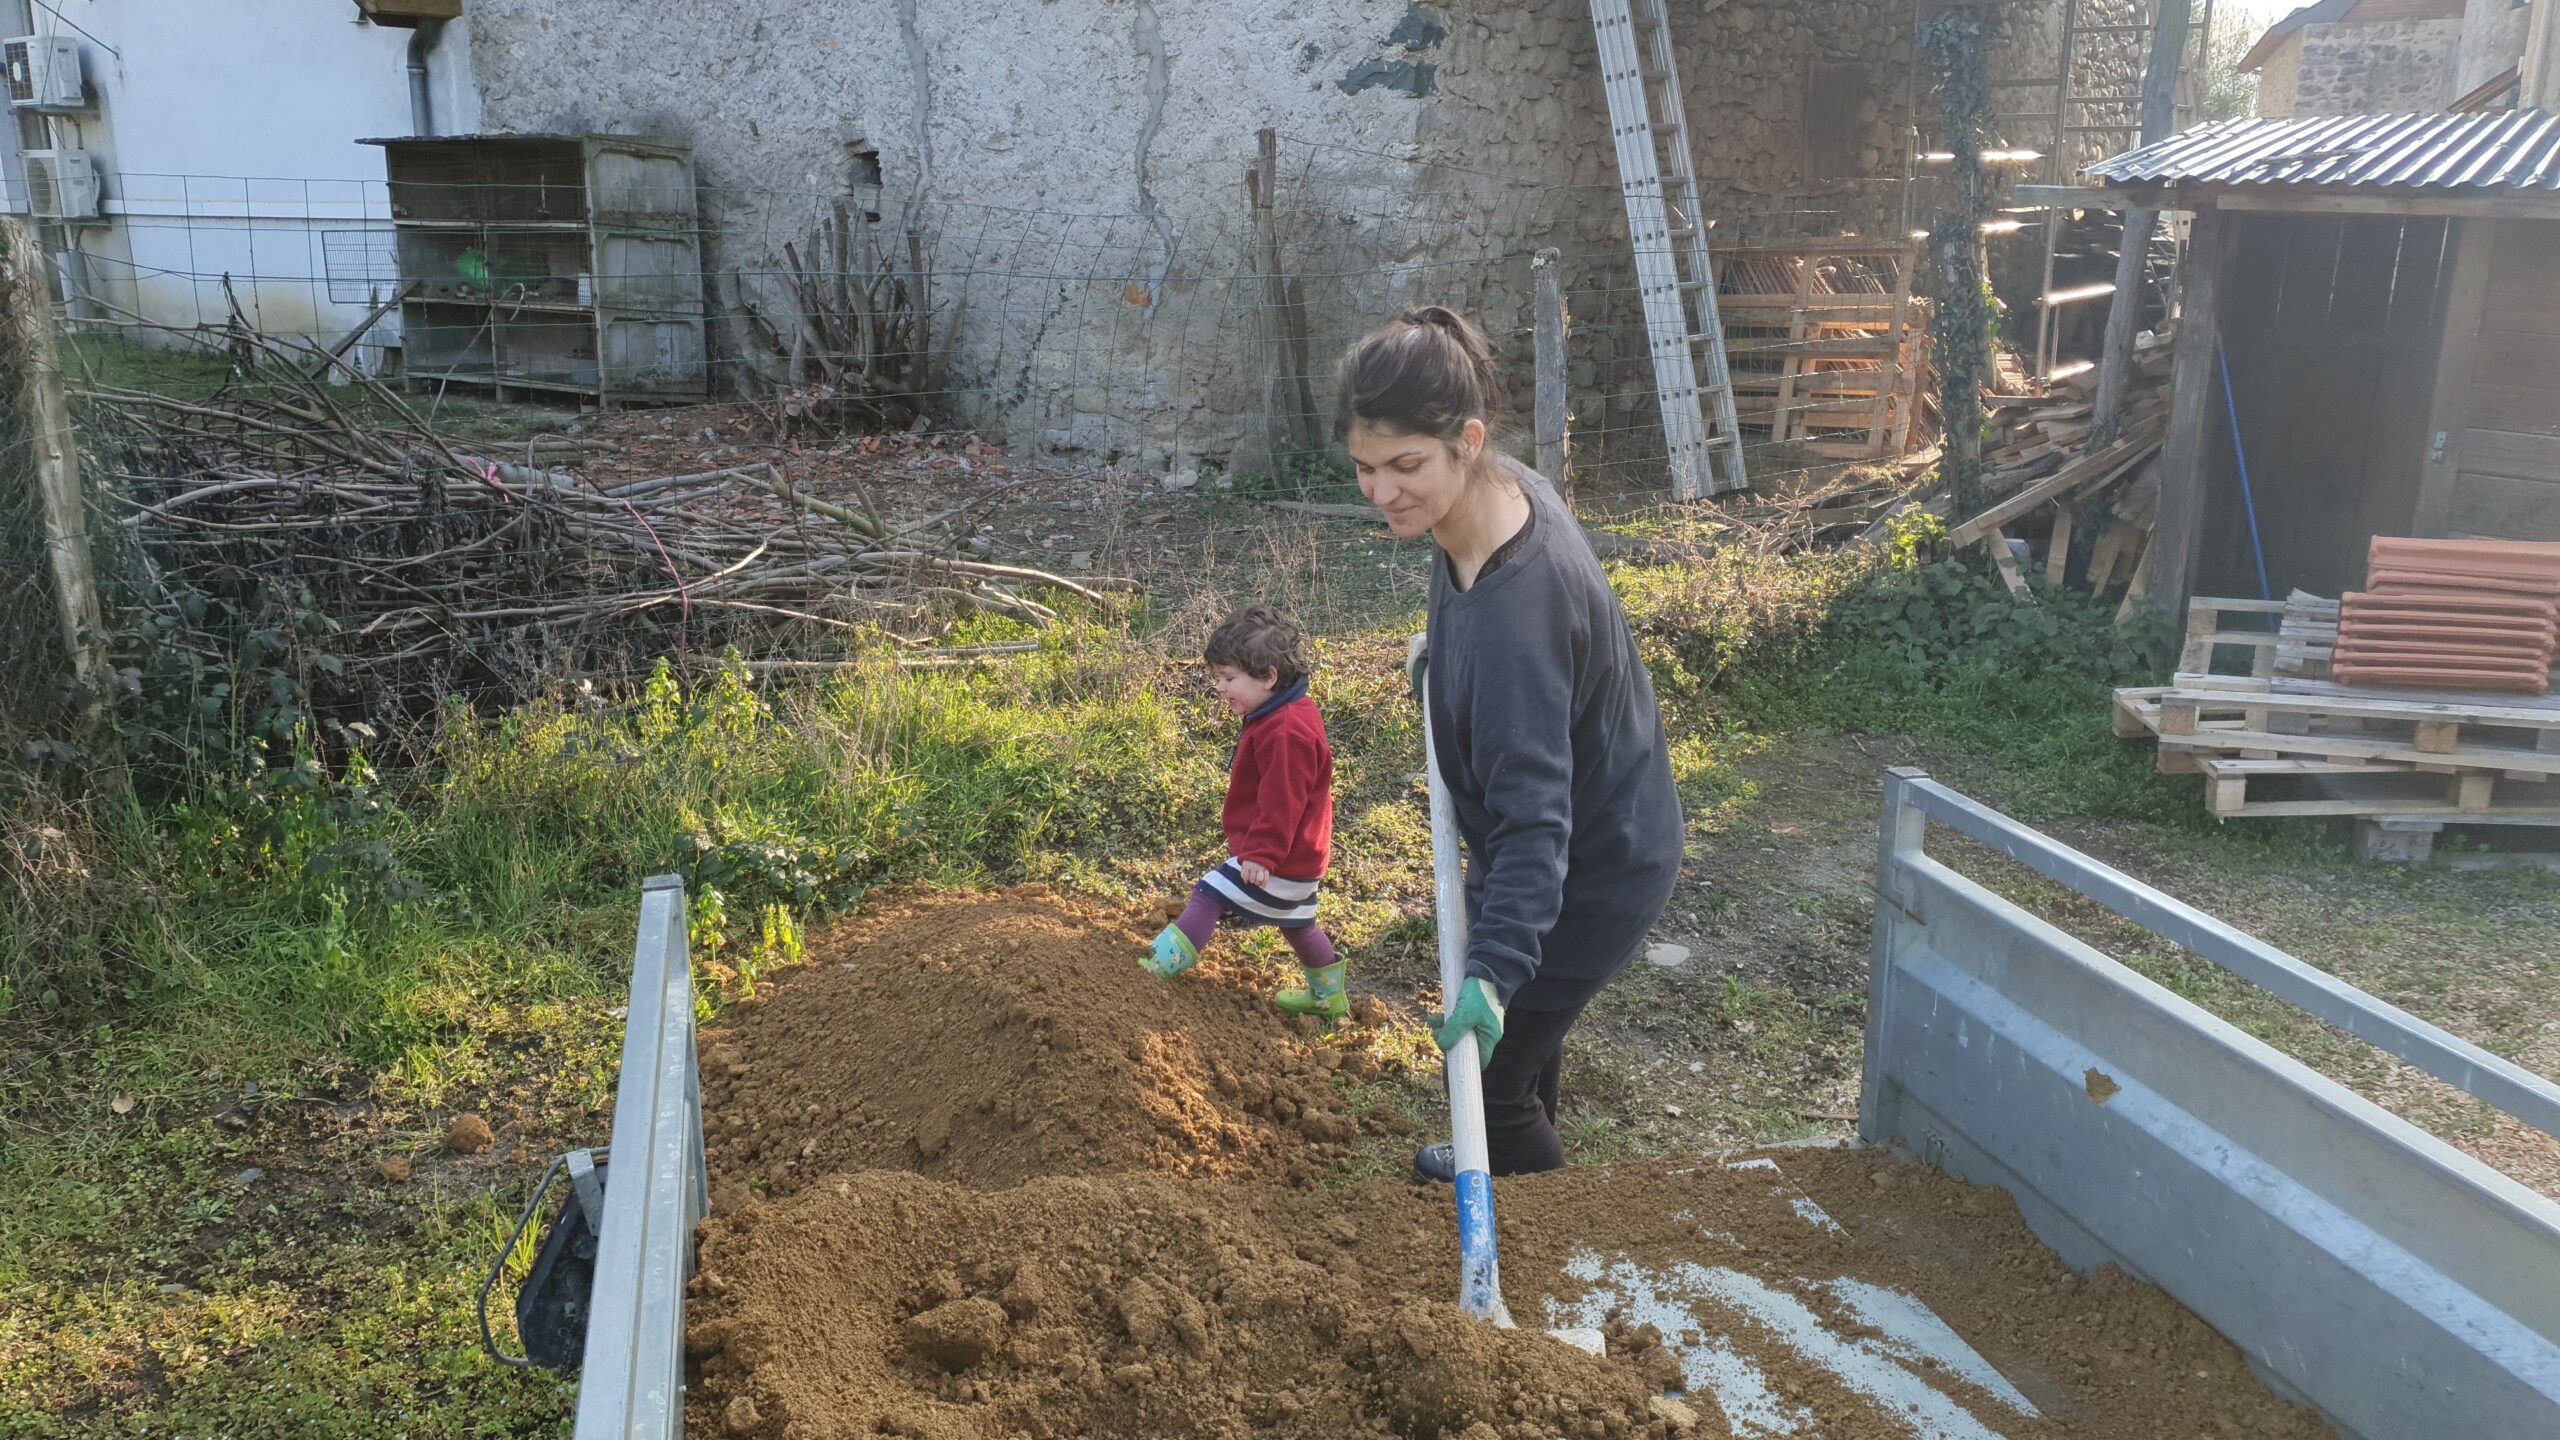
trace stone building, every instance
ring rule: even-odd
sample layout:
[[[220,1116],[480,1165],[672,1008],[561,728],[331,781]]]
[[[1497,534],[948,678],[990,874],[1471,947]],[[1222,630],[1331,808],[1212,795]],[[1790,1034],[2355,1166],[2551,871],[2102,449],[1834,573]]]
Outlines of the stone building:
[[[880,217],[875,235],[930,273],[936,408],[1025,444],[1166,466],[1227,455],[1269,416],[1280,379],[1320,396],[1331,355],[1386,314],[1425,300],[1462,304],[1515,356],[1525,357],[1531,257],[1551,247],[1575,317],[1568,353],[1579,434],[1641,441],[1652,421],[1652,385],[1588,0],[1505,0],[1468,6],[1390,0],[723,0],[244,0],[177,25],[146,0],[90,0],[76,32],[25,0],[0,0],[27,33],[70,36],[86,49],[91,108],[23,129],[20,148],[88,148],[105,188],[97,223],[58,233],[65,274],[96,302],[181,327],[224,317],[234,282],[257,323],[324,341],[365,325],[364,363],[398,363],[401,317],[379,315],[398,269],[374,136],[612,132],[682,142],[697,163],[716,391],[752,390],[783,370],[754,327],[789,338],[800,326],[788,269],[838,209]],[[1914,22],[1953,7],[1986,21],[2003,139],[2072,163],[2122,146],[2052,134],[2062,0],[1674,0],[1668,6],[1705,212],[1721,248],[1807,236],[1902,237],[1944,208],[1928,164],[1939,105],[1914,63]],[[247,54],[271,35],[300,35],[300,50],[255,52],[292,76],[268,125],[202,126],[203,54]],[[2122,34],[2078,50],[2087,95],[2131,89],[2142,46]],[[2101,31],[2144,12],[2145,0],[2069,0]],[[1274,174],[1258,211],[1245,186],[1268,128]]]
[[[2239,68],[2259,74],[2258,115],[2269,118],[2434,112],[2447,108],[2462,91],[2457,88],[2466,22],[2465,0],[2317,0],[2280,19],[2246,53]]]
[[[773,310],[779,251],[850,190],[870,187],[887,224],[919,215],[934,268],[957,288],[946,380],[963,410],[1017,441],[1163,463],[1226,452],[1243,438],[1266,372],[1254,337],[1266,309],[1245,182],[1261,127],[1278,131],[1281,265],[1299,273],[1307,370],[1400,304],[1464,301],[1506,345],[1526,324],[1529,253],[1555,246],[1578,304],[1574,359],[1595,430],[1642,402],[1625,233],[1589,7],[1581,0],[1442,7],[1396,0],[1127,0],[1123,3],[738,0],[718,7],[628,0],[470,0],[467,48],[484,130],[649,132],[690,142],[702,184],[711,259],[748,301]],[[1711,0],[1670,6],[1698,162],[1718,240],[1889,231],[1902,224],[1914,105],[1910,0]]]

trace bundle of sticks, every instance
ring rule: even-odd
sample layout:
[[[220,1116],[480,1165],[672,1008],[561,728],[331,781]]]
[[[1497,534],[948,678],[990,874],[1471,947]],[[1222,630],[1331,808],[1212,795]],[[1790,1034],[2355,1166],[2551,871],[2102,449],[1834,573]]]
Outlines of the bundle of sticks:
[[[578,676],[628,674],[664,655],[742,653],[838,664],[884,635],[930,659],[933,628],[958,610],[988,611],[1051,626],[1062,596],[1109,608],[1135,582],[1048,572],[939,553],[888,523],[858,478],[844,504],[803,493],[776,461],[594,486],[566,467],[581,443],[560,438],[492,454],[440,435],[391,390],[365,379],[330,387],[287,364],[257,367],[258,388],[197,399],[106,387],[82,391],[84,447],[126,544],[129,601],[165,632],[185,632],[217,663],[253,643],[292,654],[318,700],[418,715],[453,694],[512,701]],[[290,344],[257,337],[289,359]]]

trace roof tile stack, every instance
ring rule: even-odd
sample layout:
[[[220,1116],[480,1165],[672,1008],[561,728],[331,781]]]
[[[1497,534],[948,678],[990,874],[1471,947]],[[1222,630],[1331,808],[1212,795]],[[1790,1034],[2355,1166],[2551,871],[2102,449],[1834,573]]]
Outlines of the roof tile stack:
[[[2555,648],[2560,636],[2560,544],[2487,540],[2433,540],[2376,536],[2369,550],[2367,590],[2344,595],[2331,673],[2345,683],[2544,694],[2550,689]]]

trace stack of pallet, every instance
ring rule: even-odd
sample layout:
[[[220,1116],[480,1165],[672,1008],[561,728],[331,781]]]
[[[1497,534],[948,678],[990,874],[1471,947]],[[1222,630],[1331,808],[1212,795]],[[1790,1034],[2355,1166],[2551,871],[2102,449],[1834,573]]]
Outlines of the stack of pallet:
[[[2537,696],[2547,694],[2560,627],[2560,544],[2483,540],[2427,540],[2376,536],[2369,551],[2368,589],[2344,596],[2333,669],[2340,680],[2362,684],[2510,691]]]
[[[1916,242],[1864,242],[1852,236],[1717,250],[1718,303],[1740,424],[1818,456],[1841,459],[1884,459],[1908,453],[1916,443],[1927,365],[1929,301],[1912,293],[1920,253]]]
[[[2353,683],[2339,655],[2345,630],[2340,603],[2298,593],[2281,602],[2199,598],[2190,604],[2186,645],[2171,685],[2122,689],[2115,693],[2115,731],[2126,738],[2157,738],[2162,772],[2203,775],[2207,810],[2219,818],[2350,816],[2361,821],[2366,854],[2374,858],[2421,859],[2442,825],[2560,826],[2560,697],[2378,687]],[[2245,675],[2216,664],[2235,651],[2250,657]]]

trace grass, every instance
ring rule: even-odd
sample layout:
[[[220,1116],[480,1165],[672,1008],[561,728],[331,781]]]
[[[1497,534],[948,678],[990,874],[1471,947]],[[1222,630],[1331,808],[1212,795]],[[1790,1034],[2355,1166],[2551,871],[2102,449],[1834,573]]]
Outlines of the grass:
[[[390,778],[297,755],[141,810],[80,810],[22,791],[0,800],[12,839],[51,831],[41,855],[13,843],[0,912],[0,1019],[14,1039],[0,1078],[0,1434],[559,1436],[570,1394],[552,1375],[500,1370],[478,1357],[470,1299],[540,1161],[604,1137],[636,883],[670,869],[686,876],[705,1004],[726,1003],[798,956],[799,936],[881,887],[1038,881],[1137,902],[1172,893],[1214,856],[1229,721],[1171,644],[1165,616],[1080,616],[1030,653],[976,670],[857,669],[814,689],[762,689],[734,667],[686,682],[666,672],[630,696],[575,692],[504,714],[449,713],[429,768]],[[1919,536],[1895,564],[1828,556],[1615,572],[1672,729],[1673,765],[1700,847],[1738,843],[1771,823],[1768,761],[1825,734],[1907,733],[1960,756],[1999,803],[2029,818],[2114,819],[2203,852],[2199,806],[2107,733],[2106,685],[2139,672],[2143,641],[2060,595],[2025,607],[1956,567],[1917,564]],[[1417,724],[1396,666],[1418,617],[1373,536],[1341,535],[1347,565],[1275,545],[1253,576],[1325,622],[1318,686],[1337,754],[1338,864],[1328,883],[1329,920],[1373,987],[1421,992],[1431,977]],[[1730,1126],[1757,1139],[1806,1134],[1805,1075],[1852,1073],[1861,996],[1830,981],[1802,991],[1735,974],[1679,1025],[1727,1076],[1770,1076],[1730,1090]],[[1585,1160],[1639,1155],[1666,1145],[1646,1056],[1612,1048],[1577,1061],[1568,1143]],[[1725,874],[1692,906],[1717,923],[1767,910],[1824,946],[1860,926],[1855,897]],[[2336,851],[2310,831],[2217,834],[2214,854],[2269,874]],[[1345,1107],[1425,1121],[1437,1099],[1400,1082],[1343,1083]],[[2154,955],[2136,961],[2210,1003],[2250,1012],[2227,978]],[[456,1157],[439,1145],[444,1120],[466,1109],[499,1124],[495,1155]],[[1867,828],[1864,791],[1814,796],[1787,822]],[[2528,997],[2484,1019],[2516,1045],[2549,1015]],[[2377,954],[2406,929],[2403,915],[2379,903],[2357,918]],[[1390,1143],[1327,1183],[1401,1169]],[[115,351],[116,374],[202,361]],[[2322,1043],[2270,1011],[2261,1022],[2290,1045]],[[1410,1025],[1371,1044],[1426,1044]]]

